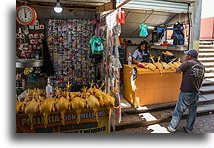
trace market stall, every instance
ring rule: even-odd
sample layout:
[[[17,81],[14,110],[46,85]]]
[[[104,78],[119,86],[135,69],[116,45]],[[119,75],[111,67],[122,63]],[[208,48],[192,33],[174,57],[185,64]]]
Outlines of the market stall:
[[[117,75],[118,68],[113,61],[118,57],[114,57],[110,50],[105,50],[111,48],[106,42],[107,32],[112,31],[111,23],[106,26],[106,17],[101,18],[96,12],[100,13],[115,8],[115,3],[103,0],[101,3],[88,3],[87,6],[85,1],[54,3],[51,1],[45,1],[42,4],[37,1],[26,1],[18,0],[17,7],[17,21],[16,28],[17,32],[16,49],[16,90],[17,95],[16,106],[16,132],[48,133],[60,132],[81,133],[106,133],[110,132],[110,122],[113,109],[119,110],[118,80]],[[104,9],[99,9],[104,6],[109,6]],[[115,67],[110,67],[113,63]],[[113,39],[115,35],[111,35]],[[108,75],[104,75],[107,71]],[[107,78],[111,75],[111,79]]]
[[[169,10],[163,9],[155,9],[154,5],[152,10],[144,10],[140,7],[140,11],[131,9],[130,7],[138,9],[138,2],[134,0],[111,0],[113,1],[104,0],[92,3],[80,0],[76,1],[66,1],[54,3],[52,1],[46,0],[42,3],[36,0],[31,0],[27,2],[22,0],[18,0],[17,9],[16,44],[17,44],[16,52],[17,56],[16,67],[16,85],[17,91],[16,112],[17,132],[36,132],[41,133],[50,132],[89,133],[110,132],[110,126],[115,127],[115,122],[121,122],[121,113],[120,98],[124,96],[132,105],[137,106],[175,101],[177,98],[181,79],[181,75],[175,74],[175,70],[181,64],[180,59],[183,55],[183,51],[188,50],[189,46],[189,33],[186,29],[192,25],[187,20],[189,14],[189,5],[186,3],[180,3],[176,6],[177,3],[165,2],[161,4],[167,4],[166,8],[172,6],[178,8]],[[150,61],[146,63],[142,62],[127,65],[128,55],[138,46],[137,41],[146,40],[150,43]],[[182,36],[180,39],[175,35],[173,41],[167,38],[168,30],[172,29],[174,34],[179,30]],[[185,35],[183,31],[182,25],[178,25],[176,30],[172,26],[177,20],[182,21],[185,25]],[[134,16],[138,17],[139,22],[134,24],[129,24],[136,20]],[[141,37],[133,40],[135,36]],[[151,1],[146,2],[152,5]],[[120,88],[124,85],[124,90]],[[160,15],[165,19],[159,18]],[[153,4],[159,2],[156,0]],[[28,15],[28,11],[32,13]],[[130,43],[132,39],[134,43]],[[130,49],[130,46],[135,48]]]
[[[134,106],[139,106],[163,103],[172,102],[178,99],[181,81],[181,74],[176,74],[175,71],[181,64],[181,60],[184,55],[184,51],[189,49],[191,45],[189,41],[191,40],[191,20],[189,13],[192,7],[187,1],[180,2],[172,1],[162,1],[156,0],[152,1],[132,0],[126,3],[121,7],[125,17],[125,22],[121,28],[121,40],[120,53],[121,57],[120,60],[123,65],[121,71],[123,92],[124,92],[123,96],[128,102]],[[140,43],[144,40],[144,51],[141,50]],[[140,61],[148,54],[147,60],[142,62]],[[138,61],[136,61],[135,57],[140,57]]]

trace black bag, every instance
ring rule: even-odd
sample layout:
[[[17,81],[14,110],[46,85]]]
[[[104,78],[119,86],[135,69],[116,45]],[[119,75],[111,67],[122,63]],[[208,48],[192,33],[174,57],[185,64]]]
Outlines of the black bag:
[[[184,33],[183,32],[184,28],[182,23],[181,25],[178,21],[178,23],[174,24],[173,29],[173,33],[171,37],[173,40],[173,45],[184,45]]]

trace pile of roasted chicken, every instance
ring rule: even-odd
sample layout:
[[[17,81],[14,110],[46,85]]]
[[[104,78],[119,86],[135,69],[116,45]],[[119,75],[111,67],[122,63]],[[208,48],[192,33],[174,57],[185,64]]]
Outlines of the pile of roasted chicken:
[[[107,111],[107,116],[109,120],[111,116],[111,110],[113,109],[117,109],[120,107],[115,107],[115,101],[114,94],[118,91],[113,91],[112,93],[108,94],[104,93],[101,89],[102,88],[104,84],[100,87],[93,86],[93,83],[91,83],[91,86],[88,90],[86,86],[82,88],[82,93],[72,92],[68,91],[71,84],[68,83],[66,86],[66,89],[62,90],[63,89],[57,88],[55,90],[56,92],[53,98],[47,98],[43,96],[40,89],[27,90],[26,96],[22,101],[18,100],[16,100],[16,114],[20,113],[24,113],[27,114],[30,120],[30,126],[32,130],[34,127],[33,117],[40,113],[43,115],[44,119],[44,126],[46,127],[48,123],[48,115],[50,115],[50,113],[55,111],[59,112],[61,119],[61,121],[63,125],[65,124],[64,115],[68,110],[74,110],[76,113],[76,120],[77,124],[79,124],[81,120],[80,115],[83,109],[87,108],[92,110],[93,111],[95,120],[98,122],[98,111],[100,107],[104,107]]]
[[[150,58],[152,61],[152,63],[138,63],[138,66],[142,68],[148,69],[153,71],[157,69],[158,69],[162,77],[163,69],[167,70],[171,70],[173,71],[179,67],[182,63],[177,59],[176,58],[171,61],[172,62],[167,63],[160,60],[160,57],[158,57],[158,61],[156,63],[154,60],[154,56],[151,56]]]

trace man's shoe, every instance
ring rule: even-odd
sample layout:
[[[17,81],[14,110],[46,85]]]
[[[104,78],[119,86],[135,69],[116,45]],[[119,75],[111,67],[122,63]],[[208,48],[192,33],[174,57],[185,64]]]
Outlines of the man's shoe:
[[[191,133],[193,132],[189,130],[185,127],[183,127],[184,131],[187,133]]]
[[[176,132],[176,129],[175,129],[170,126],[167,127],[169,128],[167,128],[169,132],[173,133]]]

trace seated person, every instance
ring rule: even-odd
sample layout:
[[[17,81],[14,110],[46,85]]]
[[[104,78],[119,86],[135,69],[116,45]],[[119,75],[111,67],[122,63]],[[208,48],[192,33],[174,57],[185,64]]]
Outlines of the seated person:
[[[133,55],[132,56],[132,62],[136,64],[140,63],[139,62],[143,63],[147,63],[151,60],[149,59],[150,55],[148,51],[148,42],[146,41],[141,41],[141,42],[138,47],[135,51]]]

